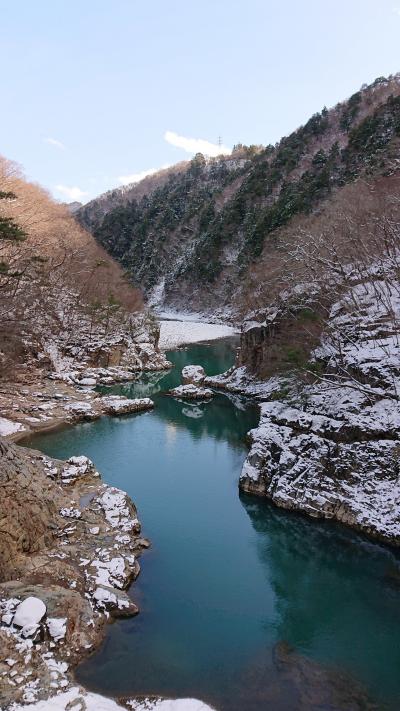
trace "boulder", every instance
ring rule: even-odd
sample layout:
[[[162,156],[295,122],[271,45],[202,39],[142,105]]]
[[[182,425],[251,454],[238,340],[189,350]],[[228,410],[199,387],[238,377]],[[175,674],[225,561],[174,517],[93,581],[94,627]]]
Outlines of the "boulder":
[[[213,391],[210,389],[201,387],[197,387],[193,384],[185,384],[170,390],[168,394],[174,397],[192,400],[200,400],[209,399],[213,397]]]
[[[42,600],[37,597],[30,596],[20,603],[16,609],[13,621],[13,625],[22,629],[22,635],[25,637],[29,637],[36,633],[40,623],[46,613],[46,607]]]
[[[94,410],[91,402],[83,401],[76,401],[65,406],[65,410],[73,421],[77,421],[82,419],[89,421],[95,419],[99,417],[99,413]]]
[[[101,399],[101,404],[105,413],[111,415],[121,415],[152,409],[154,405],[153,401],[149,398],[141,398],[129,399],[122,396],[114,395],[106,396]]]
[[[185,385],[187,384],[200,385],[202,384],[206,376],[206,374],[202,366],[196,365],[187,365],[182,370],[182,384]]]

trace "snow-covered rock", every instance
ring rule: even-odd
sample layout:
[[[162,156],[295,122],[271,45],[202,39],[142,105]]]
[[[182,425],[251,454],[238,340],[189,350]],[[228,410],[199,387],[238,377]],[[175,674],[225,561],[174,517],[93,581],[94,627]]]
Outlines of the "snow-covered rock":
[[[120,314],[110,320],[106,334],[101,324],[93,324],[92,320],[81,314],[75,324],[68,322],[63,330],[63,309],[60,309],[61,328],[58,335],[43,332],[43,350],[52,366],[54,376],[60,379],[65,379],[85,387],[93,387],[97,382],[101,382],[99,372],[113,368],[129,374],[131,380],[133,371],[160,370],[170,367],[163,354],[158,350],[159,325],[150,313]],[[65,310],[68,311],[68,307],[65,303]]]
[[[184,699],[163,699],[153,700],[147,699],[140,701],[131,700],[127,702],[127,707],[135,711],[213,711],[213,708],[201,701],[191,698],[186,698]]]
[[[41,599],[31,596],[20,603],[16,609],[12,622],[14,626],[21,628],[21,632],[24,637],[31,637],[37,630],[41,621],[46,613],[46,606]]]
[[[168,391],[168,394],[174,397],[192,400],[198,400],[209,399],[213,397],[213,391],[208,388],[198,387],[193,384],[188,384],[179,386]]]
[[[383,540],[400,544],[400,479],[398,471],[399,442],[391,439],[351,440],[349,431],[337,421],[320,415],[314,416],[291,407],[285,408],[281,403],[265,403],[261,408],[260,425],[250,433],[252,445],[241,474],[240,485],[243,490],[265,496],[281,507],[299,510],[313,517],[333,518]]]
[[[105,492],[98,498],[98,502],[103,510],[106,519],[110,526],[122,532],[129,532],[131,531],[140,532],[140,526],[134,512],[133,507],[127,494],[123,491],[115,487],[107,487]]]
[[[154,406],[154,402],[149,398],[141,398],[129,399],[125,397],[117,395],[111,395],[101,398],[101,405],[105,413],[111,415],[120,415],[138,412],[152,409]]]
[[[39,708],[49,708],[64,701],[63,695],[75,686],[71,673],[74,666],[100,641],[102,629],[109,618],[137,614],[138,609],[125,591],[139,573],[138,555],[149,543],[139,536],[140,526],[135,508],[126,493],[103,484],[91,461],[85,456],[76,456],[64,463],[30,450],[23,449],[0,438],[0,482],[5,492],[0,501],[0,516],[5,534],[0,559],[0,571],[3,582],[0,587],[0,645],[4,667],[1,685],[2,708],[12,711],[19,706],[39,704]],[[94,699],[92,708],[101,708],[102,696]],[[65,705],[77,701],[74,695],[65,696]],[[86,692],[80,688],[78,696],[85,697]]]
[[[240,485],[243,490],[267,497],[281,507],[299,510],[313,517],[332,518],[383,541],[400,546],[400,476],[399,472],[400,432],[400,285],[395,275],[388,273],[386,281],[376,277],[351,286],[333,306],[319,345],[310,356],[318,368],[314,381],[308,383],[294,374],[286,378],[271,378],[262,384],[253,383],[245,366],[221,376],[206,379],[206,383],[251,394],[256,392],[260,400],[272,399],[262,404],[260,423],[250,434],[251,448],[240,477]],[[275,335],[266,331],[264,360]],[[257,339],[263,338],[264,323],[257,333]],[[257,341],[258,354],[263,344]]]
[[[104,610],[111,612],[118,610],[119,615],[130,616],[136,615],[138,612],[138,608],[130,599],[127,594],[122,591],[118,593],[116,592],[115,588],[111,588],[101,585],[94,590],[93,595],[93,599],[95,602],[97,609]]]
[[[77,384],[83,387],[95,387],[97,383],[97,379],[93,377],[84,377],[77,381]]]
[[[286,378],[282,378],[277,376],[270,378],[266,381],[260,379],[250,372],[246,366],[242,366],[235,368],[234,366],[224,373],[213,376],[205,376],[204,385],[223,390],[232,393],[249,396],[254,399],[262,401],[270,397],[272,393],[280,390],[283,384],[286,384]]]
[[[79,509],[72,507],[64,507],[60,509],[60,515],[65,518],[77,519],[81,517],[81,513]]]
[[[74,419],[80,419],[91,420],[95,419],[99,417],[99,413],[93,407],[92,403],[87,401],[76,401],[66,405],[65,408],[66,412]]]
[[[65,638],[66,632],[67,618],[62,618],[48,617],[46,622],[49,634],[53,639],[57,642]]]
[[[70,484],[81,478],[88,476],[100,476],[96,471],[93,462],[88,457],[80,455],[82,456],[74,456],[68,459],[66,465],[61,469],[60,476],[62,484]]]
[[[12,711],[26,711],[27,707],[31,711],[69,711],[73,709],[89,711],[121,711],[121,706],[111,699],[93,693],[89,693],[78,687],[74,687],[68,690],[29,704],[29,706],[17,704],[13,706]]]
[[[37,701],[29,705],[29,711],[74,711],[75,708],[80,711],[120,711],[125,708],[132,709],[132,711],[213,711],[212,707],[200,701],[193,699],[183,699],[171,700],[165,699],[136,701],[133,699],[128,701],[122,706],[112,699],[93,693],[88,692],[81,688],[74,686],[66,691],[59,693],[41,701]],[[12,711],[25,711],[27,707],[24,705],[17,704],[13,706]]]
[[[182,370],[182,384],[184,385],[188,384],[201,385],[205,379],[206,375],[205,371],[203,367],[199,365],[186,365]]]

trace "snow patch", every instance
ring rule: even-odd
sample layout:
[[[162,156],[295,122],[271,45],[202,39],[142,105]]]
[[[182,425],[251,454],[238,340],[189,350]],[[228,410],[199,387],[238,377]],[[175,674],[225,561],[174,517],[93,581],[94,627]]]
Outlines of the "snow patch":
[[[6,436],[11,435],[17,432],[26,431],[22,424],[2,417],[0,417],[0,436]]]
[[[180,346],[198,342],[206,342],[232,336],[239,332],[232,327],[226,325],[206,323],[186,320],[187,321],[177,320],[166,320],[161,322],[159,346],[161,350],[172,350]]]
[[[59,641],[64,638],[66,634],[66,630],[67,618],[47,618],[47,627],[50,635],[55,641]]]

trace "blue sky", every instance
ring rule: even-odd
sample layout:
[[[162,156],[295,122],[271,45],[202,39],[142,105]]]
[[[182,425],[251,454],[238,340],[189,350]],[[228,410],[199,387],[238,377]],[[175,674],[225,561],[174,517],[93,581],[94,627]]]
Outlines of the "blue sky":
[[[378,76],[400,71],[400,0],[389,0],[188,0],[0,0],[1,128],[0,153],[22,164],[27,177],[47,187],[59,199],[88,199],[143,172],[190,158],[198,144],[184,139],[201,139],[215,144],[220,135],[228,148],[235,143],[273,143],[293,130],[323,106],[332,106]]]

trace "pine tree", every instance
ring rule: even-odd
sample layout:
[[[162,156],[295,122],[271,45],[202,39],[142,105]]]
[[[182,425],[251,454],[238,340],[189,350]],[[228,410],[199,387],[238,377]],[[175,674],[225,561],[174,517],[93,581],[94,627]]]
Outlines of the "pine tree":
[[[0,216],[0,240],[18,241],[22,241],[26,239],[27,235],[26,233],[12,218]],[[0,199],[16,199],[15,193],[0,191]]]

